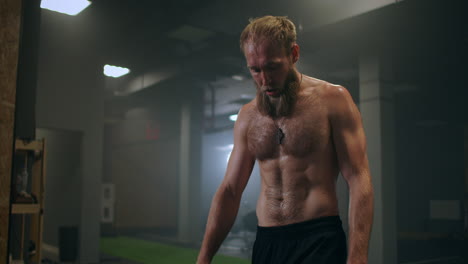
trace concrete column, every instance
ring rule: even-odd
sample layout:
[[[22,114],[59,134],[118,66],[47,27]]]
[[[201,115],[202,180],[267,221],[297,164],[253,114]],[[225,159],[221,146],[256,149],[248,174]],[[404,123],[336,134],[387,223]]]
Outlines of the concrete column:
[[[359,106],[363,121],[367,139],[367,149],[375,196],[374,215],[374,221],[370,244],[369,259],[369,263],[380,264],[392,264],[397,263],[396,205],[395,168],[394,119],[394,110],[393,91],[388,82],[391,77],[391,64],[385,59],[377,53],[368,52],[361,55],[359,59],[359,93],[360,91]]]
[[[182,242],[189,242],[190,238],[190,227],[189,229],[190,221],[190,190],[189,186],[190,182],[190,124],[191,120],[190,109],[190,104],[187,102],[183,102],[181,109],[180,133],[179,174],[179,187],[178,220],[178,239]]]
[[[188,93],[187,97],[182,100],[180,110],[181,117],[180,120],[180,140],[179,155],[178,202],[178,238],[180,242],[193,245],[198,245],[202,237],[201,230],[202,223],[200,218],[201,204],[201,141],[203,130],[204,106],[203,102],[204,98],[203,87],[195,81],[183,81],[175,85],[182,90],[175,90],[176,94]],[[190,91],[183,90],[184,87],[192,86]]]

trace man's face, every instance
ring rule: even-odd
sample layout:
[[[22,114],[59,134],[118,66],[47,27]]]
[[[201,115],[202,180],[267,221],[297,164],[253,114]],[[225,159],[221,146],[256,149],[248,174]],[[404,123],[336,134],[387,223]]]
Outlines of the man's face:
[[[255,43],[251,41],[247,42],[245,46],[244,51],[248,67],[257,87],[258,91],[274,98],[279,97],[287,85],[288,76],[293,68],[293,54],[288,55],[283,47],[280,46],[267,40],[263,40]]]

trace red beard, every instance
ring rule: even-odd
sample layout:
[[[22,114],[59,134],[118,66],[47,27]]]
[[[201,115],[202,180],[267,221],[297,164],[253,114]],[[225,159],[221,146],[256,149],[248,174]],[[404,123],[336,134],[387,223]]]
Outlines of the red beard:
[[[275,98],[276,102],[272,102],[271,97],[265,93],[265,88],[257,86],[257,107],[259,111],[262,115],[267,115],[273,118],[283,117],[288,116],[292,113],[296,99],[300,84],[300,82],[297,76],[295,71],[291,69],[288,74],[283,88],[278,92],[280,92],[279,97]]]

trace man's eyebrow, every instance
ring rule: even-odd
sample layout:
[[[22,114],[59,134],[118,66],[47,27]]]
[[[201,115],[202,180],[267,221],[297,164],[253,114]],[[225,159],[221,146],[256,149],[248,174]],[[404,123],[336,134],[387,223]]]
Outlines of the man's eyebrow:
[[[266,63],[262,66],[273,66],[281,64],[281,62],[271,61],[270,61]],[[258,68],[258,66],[248,65],[247,64],[247,68],[251,69],[254,68]]]
[[[281,65],[280,64],[279,62],[269,62],[265,64],[265,67],[269,67]]]

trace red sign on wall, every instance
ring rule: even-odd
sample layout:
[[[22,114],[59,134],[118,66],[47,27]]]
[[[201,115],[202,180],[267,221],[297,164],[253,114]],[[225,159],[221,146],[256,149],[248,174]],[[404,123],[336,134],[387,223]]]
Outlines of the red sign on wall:
[[[156,124],[152,124],[152,122],[148,122],[146,123],[145,138],[148,140],[157,140],[159,137],[159,128]]]

